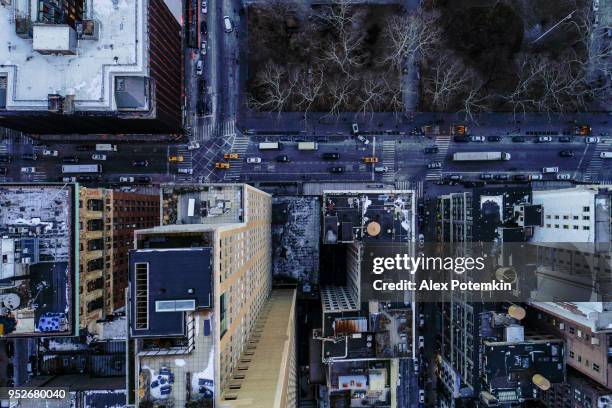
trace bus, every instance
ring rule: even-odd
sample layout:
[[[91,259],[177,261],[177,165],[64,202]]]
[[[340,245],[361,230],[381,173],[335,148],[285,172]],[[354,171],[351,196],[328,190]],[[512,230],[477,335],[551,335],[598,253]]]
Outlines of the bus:
[[[318,143],[314,142],[299,142],[298,145],[298,150],[317,150],[318,148]]]
[[[111,144],[96,144],[95,149],[96,147],[96,151],[117,151],[117,145]]]
[[[508,153],[502,152],[458,152],[453,155],[453,161],[485,161],[506,160],[510,160],[512,156]]]
[[[72,165],[62,165],[62,173],[66,174],[87,173],[102,173],[102,166],[99,164],[76,164]]]
[[[277,142],[263,142],[259,143],[259,150],[277,150],[281,148],[282,148],[282,144]]]

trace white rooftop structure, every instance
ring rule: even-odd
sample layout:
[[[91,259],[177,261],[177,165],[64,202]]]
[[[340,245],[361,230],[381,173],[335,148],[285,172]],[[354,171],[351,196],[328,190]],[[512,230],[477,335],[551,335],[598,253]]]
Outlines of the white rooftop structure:
[[[78,39],[75,31],[68,25],[38,25],[36,19],[39,3],[35,0],[14,0],[0,3],[0,77],[7,77],[6,96],[6,110],[48,110],[48,94],[73,97],[74,111],[116,111],[116,104],[113,96],[115,76],[148,76],[148,66],[146,14],[147,0],[84,0],[84,20],[93,20],[97,35],[88,36]],[[16,18],[24,18],[32,22],[32,38],[23,38],[16,33]]]
[[[531,305],[539,309],[549,313],[554,314],[562,318],[587,327],[593,332],[604,331],[612,331],[612,311],[606,303],[602,302],[577,302],[573,303],[567,302],[532,302]]]

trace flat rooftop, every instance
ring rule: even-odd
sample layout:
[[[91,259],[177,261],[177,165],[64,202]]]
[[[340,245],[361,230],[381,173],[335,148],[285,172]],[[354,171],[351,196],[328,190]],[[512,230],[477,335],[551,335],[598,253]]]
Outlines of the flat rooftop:
[[[43,47],[39,51],[65,45],[68,41],[68,30],[60,36],[52,36],[48,26],[36,25],[36,13],[40,3],[34,0],[11,0],[7,5],[0,3],[0,75],[7,78],[6,109],[10,111],[48,110],[48,94],[74,95],[74,109],[81,111],[115,111],[117,107],[114,96],[114,76],[148,76],[148,63],[145,10],[147,2],[143,0],[84,0],[84,19],[95,21],[97,37],[79,38],[75,45],[75,55],[52,55],[36,51],[34,47]],[[33,38],[23,38],[16,34],[15,18],[22,18],[32,25]]]
[[[72,184],[0,184],[0,229],[2,257],[9,262],[1,266],[0,292],[6,307],[4,313],[9,320],[16,319],[12,328],[10,323],[4,327],[4,335],[32,335],[71,334],[73,324],[73,289],[75,285],[75,271],[74,206],[76,190]]]
[[[274,289],[267,300],[256,324],[260,326],[261,335],[254,350],[253,355],[249,356],[248,369],[237,371],[245,375],[244,379],[230,380],[230,384],[240,384],[240,389],[228,389],[218,405],[222,408],[247,407],[258,408],[265,408],[281,406],[280,391],[287,386],[284,374],[293,369],[289,355],[293,347],[290,343],[291,338],[295,339],[294,335],[295,303],[296,293],[295,289]],[[236,398],[231,400],[225,399],[229,394]]]
[[[200,185],[162,186],[163,212],[163,224],[205,224],[209,225],[214,224],[241,223],[245,221],[244,206],[244,184],[210,184],[206,185]]]
[[[199,309],[212,307],[212,248],[186,248],[184,249],[140,249],[130,251],[130,281],[132,305],[130,309],[132,316],[131,332],[133,337],[150,337],[181,336],[185,334],[185,312],[193,312]]]
[[[414,192],[407,190],[372,190],[368,191],[327,191],[323,193],[323,244],[345,243],[360,241],[373,243],[378,242],[409,242],[414,241],[414,219],[415,215],[414,206]]]

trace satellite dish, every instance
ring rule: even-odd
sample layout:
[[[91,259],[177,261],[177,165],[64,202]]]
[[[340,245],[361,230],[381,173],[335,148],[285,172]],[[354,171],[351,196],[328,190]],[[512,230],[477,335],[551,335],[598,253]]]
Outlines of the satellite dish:
[[[381,228],[380,224],[378,222],[372,221],[367,226],[367,232],[369,236],[376,236],[380,234]]]

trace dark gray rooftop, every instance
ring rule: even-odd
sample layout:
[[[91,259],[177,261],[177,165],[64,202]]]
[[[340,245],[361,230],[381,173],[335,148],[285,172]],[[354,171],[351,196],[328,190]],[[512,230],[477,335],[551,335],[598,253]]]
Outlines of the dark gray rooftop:
[[[212,248],[186,248],[182,249],[143,249],[130,251],[131,318],[130,328],[133,337],[175,337],[184,335],[184,311],[164,311],[156,312],[156,301],[195,300],[195,309],[212,307]],[[146,289],[146,296],[138,296],[138,286],[135,275],[135,263],[148,263],[148,285]],[[146,328],[137,329],[136,314],[136,309],[139,298],[146,302],[148,313],[148,324]]]

